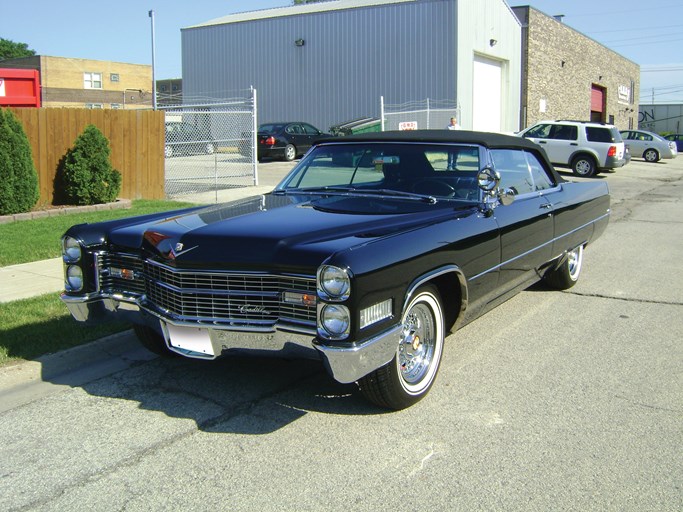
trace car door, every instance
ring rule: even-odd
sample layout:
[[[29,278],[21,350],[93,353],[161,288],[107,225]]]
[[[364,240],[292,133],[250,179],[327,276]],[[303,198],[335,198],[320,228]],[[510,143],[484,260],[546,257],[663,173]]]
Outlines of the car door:
[[[547,188],[547,182],[540,187],[536,183],[528,157],[528,152],[515,149],[497,149],[489,151],[494,167],[501,177],[500,188],[513,190],[516,198],[512,204],[495,208],[494,215],[500,229],[501,259],[499,279],[499,289],[504,293],[512,290],[521,285],[536,279],[536,270],[550,259],[554,229],[552,205],[540,191]]]
[[[301,123],[302,129],[306,136],[305,142],[306,146],[302,148],[302,152],[307,151],[319,137],[321,133],[318,129],[307,123]]]
[[[543,147],[550,161],[557,164],[569,164],[572,157],[578,147],[578,126],[565,124],[548,123],[546,124],[541,124],[527,131],[523,136],[532,140]]]
[[[303,128],[300,123],[291,123],[285,127],[286,138],[287,142],[295,146],[297,150],[297,154],[304,153],[310,146],[307,141],[307,136],[304,132]]]

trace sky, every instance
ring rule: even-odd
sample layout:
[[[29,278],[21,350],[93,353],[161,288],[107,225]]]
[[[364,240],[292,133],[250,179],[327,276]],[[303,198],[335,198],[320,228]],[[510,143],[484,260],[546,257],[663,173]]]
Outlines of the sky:
[[[71,0],[33,0],[27,4],[16,0],[0,0],[0,37],[25,44],[41,55],[102,60],[140,64],[152,64],[152,25],[149,11],[154,10],[155,77],[160,79],[181,77],[181,29],[230,14],[292,5],[292,0],[120,0],[114,2]],[[564,15],[564,23],[640,65],[641,69],[641,102],[683,103],[683,0],[537,0],[509,0],[509,6],[528,5],[548,15]]]

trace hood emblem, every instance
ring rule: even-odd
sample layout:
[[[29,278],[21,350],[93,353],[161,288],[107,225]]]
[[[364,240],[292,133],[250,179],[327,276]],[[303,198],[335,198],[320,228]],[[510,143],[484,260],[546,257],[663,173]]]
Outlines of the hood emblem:
[[[174,248],[171,248],[169,255],[168,253],[168,258],[170,259],[174,259],[179,256],[195,249],[199,246],[198,245],[187,249],[183,250],[184,246],[184,244],[179,242],[180,243],[176,243]]]

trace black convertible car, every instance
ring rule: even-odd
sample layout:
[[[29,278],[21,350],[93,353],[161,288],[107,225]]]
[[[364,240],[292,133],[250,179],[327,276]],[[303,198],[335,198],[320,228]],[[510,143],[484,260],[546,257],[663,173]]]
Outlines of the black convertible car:
[[[567,182],[558,175],[537,145],[522,138],[484,133],[440,130],[367,134],[320,141],[271,193],[225,204],[71,227],[62,238],[66,285],[62,298],[76,320],[98,322],[107,318],[129,318],[141,342],[153,352],[210,360],[223,355],[235,354],[320,359],[334,379],[344,383],[358,382],[363,394],[375,404],[396,410],[409,406],[425,396],[436,378],[447,334],[541,279],[556,290],[572,287],[580,276],[585,248],[605,230],[610,213],[610,197],[605,182]]]

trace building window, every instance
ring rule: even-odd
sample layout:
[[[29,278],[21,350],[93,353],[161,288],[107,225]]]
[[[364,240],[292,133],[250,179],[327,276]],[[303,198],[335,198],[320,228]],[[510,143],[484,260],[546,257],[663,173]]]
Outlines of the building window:
[[[117,73],[111,73],[110,76],[110,81],[113,82],[119,82],[119,74]]]
[[[84,89],[102,89],[102,73],[97,73],[86,72],[84,75]]]
[[[160,87],[160,91],[163,92],[167,92],[167,86],[165,85],[161,85]]]
[[[117,103],[112,103],[111,105],[111,109],[121,109],[121,104]]]
[[[86,109],[103,109],[104,107],[102,103],[86,103],[85,106]]]

